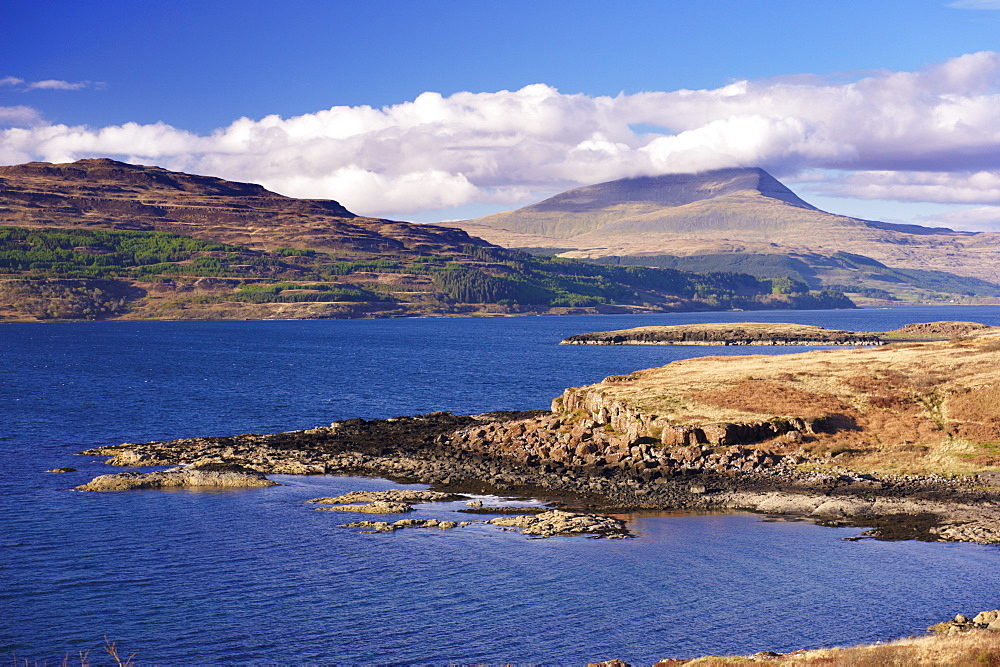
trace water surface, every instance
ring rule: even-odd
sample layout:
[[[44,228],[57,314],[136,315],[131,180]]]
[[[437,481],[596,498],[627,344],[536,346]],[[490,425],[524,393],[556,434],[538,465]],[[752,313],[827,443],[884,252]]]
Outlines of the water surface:
[[[913,321],[971,320],[1000,325],[1000,308],[952,308],[525,318],[254,322],[123,322],[92,324],[11,324],[0,326],[0,602],[0,651],[23,659],[56,661],[85,649],[98,656],[104,634],[145,663],[580,662],[617,657],[636,663],[711,653],[745,653],[880,640],[911,634],[952,615],[1000,607],[1000,549],[971,545],[843,541],[860,530],[820,528],[807,523],[763,521],[754,515],[633,516],[634,540],[533,539],[479,525],[452,531],[414,530],[372,535],[335,527],[351,516],[315,511],[302,500],[360,489],[392,488],[390,482],[358,478],[276,476],[282,487],[238,491],[156,491],[90,495],[70,490],[108,467],[75,451],[100,444],[200,435],[299,429],[351,417],[377,418],[445,409],[459,413],[544,408],[565,388],[690,356],[799,352],[802,348],[557,346],[559,339],[575,333],[657,324],[747,320],[802,323],[857,330],[888,330]],[[416,518],[450,517],[460,503],[420,505]],[[63,465],[80,471],[63,475],[40,473]]]

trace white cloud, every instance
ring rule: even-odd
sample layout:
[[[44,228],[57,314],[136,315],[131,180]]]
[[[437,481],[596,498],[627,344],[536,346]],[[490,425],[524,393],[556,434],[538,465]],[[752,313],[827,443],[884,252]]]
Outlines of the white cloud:
[[[920,172],[898,171],[864,171],[854,172],[830,179],[812,187],[817,192],[827,195],[865,199],[912,201],[958,204],[1000,204],[1000,171],[981,171],[971,172]]]
[[[93,83],[89,81],[72,82],[50,79],[28,83],[27,87],[31,89],[64,90],[79,90],[89,86]]]
[[[1000,10],[1000,0],[956,0],[946,4],[947,7],[959,9]]]
[[[42,117],[35,109],[25,106],[19,105],[6,107],[0,105],[0,127],[19,127],[37,125],[42,122]]]
[[[1000,232],[1000,206],[982,206],[939,214],[922,218],[918,223],[928,226],[940,226],[967,231]]]
[[[51,79],[30,82],[18,77],[10,76],[0,77],[0,86],[12,86],[20,88],[22,91],[33,90],[79,90],[94,87],[99,88],[104,85],[99,82],[87,81],[71,82],[63,80]]]
[[[386,107],[336,107],[296,117],[242,118],[203,137],[165,124],[99,127],[41,124],[0,131],[0,160],[10,163],[30,160],[69,161],[85,157],[104,156],[262,184],[286,195],[337,199],[356,212],[371,215],[398,215],[489,202],[518,205],[531,195],[632,175],[693,171],[734,166],[762,166],[781,176],[821,174],[797,180],[827,193],[865,198],[981,204],[1000,203],[1000,52],[968,54],[912,72],[874,72],[846,82],[805,75],[732,83],[719,89],[649,92],[611,97],[564,94],[544,84],[488,93],[422,94],[412,101]]]

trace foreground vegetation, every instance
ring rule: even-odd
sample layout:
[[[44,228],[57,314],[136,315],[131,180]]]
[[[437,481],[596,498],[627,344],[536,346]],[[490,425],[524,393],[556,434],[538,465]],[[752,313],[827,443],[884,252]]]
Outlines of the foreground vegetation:
[[[926,666],[973,667],[994,667],[1000,665],[1000,631],[977,630],[964,633],[905,638],[886,644],[863,645],[854,647],[805,650],[784,654],[766,652],[753,655],[724,657],[712,656],[689,660],[662,660],[656,667],[720,667],[724,666],[762,664],[779,666],[788,665],[822,665],[826,667],[903,667]]]
[[[732,272],[699,273],[643,267],[601,266],[581,261],[543,258],[490,246],[468,245],[451,254],[334,252],[290,247],[262,250],[163,232],[0,227],[0,319],[200,318],[341,317],[479,313],[507,313],[579,310],[677,310],[852,307],[852,303],[838,292],[811,293],[806,285],[787,278],[760,278]]]

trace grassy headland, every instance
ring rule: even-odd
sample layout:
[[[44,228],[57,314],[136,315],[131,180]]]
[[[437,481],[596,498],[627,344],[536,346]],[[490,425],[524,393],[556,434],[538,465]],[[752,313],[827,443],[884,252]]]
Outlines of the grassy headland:
[[[567,390],[554,408],[620,429],[641,424],[642,434],[668,444],[734,445],[741,424],[785,424],[776,431],[786,434],[761,446],[782,451],[801,450],[830,457],[830,464],[865,473],[969,474],[1000,469],[1000,333],[990,327],[945,341],[895,344],[856,349],[815,351],[791,355],[694,358],[607,379],[598,384]]]

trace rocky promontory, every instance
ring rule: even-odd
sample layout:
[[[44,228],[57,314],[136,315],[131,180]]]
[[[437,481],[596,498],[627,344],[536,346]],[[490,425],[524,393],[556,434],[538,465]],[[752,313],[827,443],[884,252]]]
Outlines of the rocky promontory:
[[[753,345],[780,346],[794,345],[807,346],[854,346],[881,345],[890,342],[945,340],[951,337],[979,333],[992,328],[978,323],[966,322],[942,322],[911,324],[898,330],[887,332],[859,332],[827,329],[817,326],[783,323],[744,322],[740,323],[711,323],[665,326],[649,326],[620,330],[577,334],[562,340],[560,344],[593,345],[697,345],[730,346]]]
[[[352,419],[302,431],[118,445],[89,450],[85,454],[109,456],[111,464],[128,467],[184,464],[196,469],[223,470],[233,466],[259,473],[361,475],[429,484],[436,493],[545,498],[561,510],[598,514],[634,509],[737,510],[810,518],[824,524],[866,526],[871,537],[1000,543],[1000,387],[1000,333],[985,331],[941,341],[774,355],[688,359],[566,390],[547,411],[489,413],[472,417],[441,413],[377,420]],[[378,498],[407,505],[423,500]],[[336,504],[373,503],[360,497]],[[338,511],[363,511],[356,504]]]

